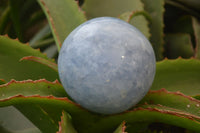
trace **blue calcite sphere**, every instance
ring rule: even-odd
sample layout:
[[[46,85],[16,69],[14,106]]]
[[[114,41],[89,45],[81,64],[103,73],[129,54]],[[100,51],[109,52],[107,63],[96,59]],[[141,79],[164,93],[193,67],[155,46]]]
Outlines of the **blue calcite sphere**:
[[[137,104],[145,95],[148,91],[153,81],[155,73],[155,57],[154,52],[150,43],[143,34],[131,25],[119,19],[108,17],[100,17],[88,21],[79,26],[66,38],[61,48],[58,60],[58,67],[60,79],[66,91],[72,99],[83,107],[91,111],[103,114],[112,114],[122,112]]]

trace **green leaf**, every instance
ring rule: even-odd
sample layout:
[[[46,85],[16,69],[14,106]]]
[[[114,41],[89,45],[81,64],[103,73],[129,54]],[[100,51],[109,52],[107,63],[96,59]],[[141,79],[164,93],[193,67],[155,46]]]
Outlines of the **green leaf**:
[[[53,82],[51,82],[44,80],[40,80],[34,81],[30,80],[22,81],[16,81],[12,80],[6,84],[0,85],[0,99],[4,99],[18,95],[28,96],[32,95],[36,96],[40,95],[41,96],[47,96],[51,95],[57,97],[67,97],[67,95],[61,84],[57,81]],[[22,105],[17,105],[19,104],[14,105],[14,106],[35,124],[41,131],[46,132],[50,132],[55,133],[58,129],[57,121],[50,117],[43,108],[36,104],[32,103],[30,107],[30,103],[25,103]]]
[[[15,31],[16,34],[18,39],[22,42],[24,41],[24,34],[21,21],[20,18],[21,17],[20,14],[21,5],[23,5],[24,1],[21,0],[21,1],[10,0],[9,2],[10,10],[10,15]]]
[[[149,15],[144,11],[133,11],[131,12],[126,12],[120,15],[119,18],[129,23],[130,23],[137,28],[149,39],[150,36],[148,24],[149,24],[148,21],[149,19],[149,21],[151,20]]]
[[[200,122],[200,116],[199,112],[200,106],[200,101],[193,98],[189,96],[184,95],[183,93],[177,92],[170,92],[165,89],[161,89],[161,90],[154,91],[150,91],[140,102],[137,106],[140,107],[149,107],[150,104],[152,106],[150,107],[156,106],[156,108],[160,109],[164,108],[173,111],[178,114],[180,114],[183,116],[189,116],[194,119]]]
[[[24,132],[28,130],[32,130],[35,129],[35,133],[37,133],[39,132],[39,129],[34,126],[26,117],[15,108],[13,106],[10,106],[6,107],[0,108],[0,123],[1,123],[0,125],[4,127],[4,128],[9,130],[10,131],[15,132],[19,132],[17,133],[24,131]],[[2,133],[1,130],[0,132]],[[36,131],[37,129],[37,132]]]
[[[158,91],[150,91],[147,95],[142,102],[132,109],[119,114],[105,116],[96,114],[89,112],[73,102],[66,98],[62,98],[50,96],[27,96],[17,95],[10,97],[5,98],[0,100],[0,106],[4,106],[15,105],[23,111],[24,107],[25,107],[26,112],[22,112],[26,115],[30,109],[33,105],[39,107],[46,115],[46,117],[42,115],[41,117],[42,112],[38,112],[40,117],[44,119],[44,117],[47,119],[47,122],[53,122],[52,124],[53,129],[57,129],[53,123],[60,121],[57,117],[60,117],[62,111],[64,110],[69,113],[72,118],[74,127],[76,128],[78,132],[83,133],[96,132],[94,133],[111,132],[123,121],[126,121],[129,125],[133,124],[137,122],[149,123],[158,122],[164,123],[185,128],[190,130],[200,132],[200,117],[199,115],[200,101],[180,93],[173,93],[162,90]],[[51,125],[47,123],[42,122],[42,123],[38,122],[37,124],[48,124],[43,126],[39,128],[41,129],[45,126]],[[32,112],[28,114],[32,116],[34,120],[37,115],[33,115]],[[45,127],[46,131],[49,129]]]
[[[77,132],[74,128],[72,124],[71,117],[69,114],[64,111],[62,112],[61,121],[59,123],[59,131],[56,133],[77,133]]]
[[[51,34],[51,30],[49,24],[45,24],[47,25],[45,26],[29,41],[30,46],[34,48],[36,48],[43,47],[45,44],[45,47],[47,43],[42,42],[44,43],[39,42],[42,41],[46,41],[46,37],[50,35]],[[52,39],[51,37],[50,39]]]
[[[193,56],[194,54],[193,46],[191,40],[191,38],[189,34],[180,34],[176,33],[178,34],[166,34],[165,37],[165,51],[167,55],[166,56],[171,59],[176,58],[180,56],[184,58],[189,58]]]
[[[174,60],[170,60],[166,59],[162,61],[156,63],[156,73],[153,84],[152,83],[151,89],[154,90],[158,90],[162,88],[166,88],[169,91],[179,91],[187,95],[193,95],[200,94],[200,74],[199,76],[200,70],[200,60],[194,59],[181,59],[181,58]]]
[[[200,5],[200,1],[198,0],[173,0],[175,1],[183,4],[184,5],[189,6],[187,7],[193,8],[200,11],[200,7],[199,9]]]
[[[1,63],[0,66],[0,79],[4,79],[4,80],[8,81],[11,79],[21,80],[32,79],[34,80],[44,78],[50,81],[55,81],[53,80],[58,79],[58,73],[52,69],[47,66],[40,64],[36,62],[20,62],[20,59],[26,56],[35,56],[43,58],[50,61],[44,54],[40,53],[40,51],[32,49],[30,46],[21,43],[17,40],[14,40],[9,38],[5,36],[0,36],[0,59]]]
[[[49,60],[43,58],[32,56],[27,56],[20,59],[20,61],[22,61],[27,60],[37,62],[44,65],[49,67],[57,72],[58,72],[57,64]]]
[[[192,35],[194,31],[193,32],[192,21],[192,16],[186,15],[182,16],[181,17],[177,19],[177,22],[176,20],[172,26],[173,33],[174,32],[183,33],[187,33],[191,35]]]
[[[46,48],[43,52],[48,55],[46,56],[49,58],[57,58],[58,52],[57,46],[55,45],[50,45],[50,46]]]
[[[54,43],[54,39],[52,38],[46,38],[48,39],[40,40],[37,42],[33,44],[35,45],[31,45],[35,48],[39,48],[46,47]]]
[[[28,103],[26,102],[22,104],[24,105],[17,104],[13,106],[16,108],[25,116],[36,126],[37,126],[39,130],[40,129],[41,132],[55,133],[58,129],[58,125],[57,124],[46,112],[43,108],[36,104],[30,101]],[[31,107],[30,105],[31,103]]]
[[[30,96],[34,95],[47,96],[52,95],[56,97],[68,97],[68,96],[65,91],[61,84],[56,80],[57,81],[51,82],[50,82],[44,79],[40,79],[42,80],[34,80],[36,81],[30,80],[18,81],[12,80],[6,84],[0,85],[0,99],[2,99],[10,97],[17,95]]]
[[[143,5],[141,1],[139,0],[129,0],[123,1],[125,0],[118,0],[116,3],[116,0],[85,0],[85,1],[82,7],[85,12],[86,10],[86,16],[90,19],[96,17],[109,16],[113,17],[117,17],[121,14],[130,11],[142,11],[143,9]]]
[[[40,29],[45,24],[44,21],[45,16],[44,14],[39,7],[38,3],[34,0],[30,0],[26,1],[22,0],[14,1],[16,0],[9,0],[10,11],[10,15],[11,21],[7,24],[10,25],[15,29],[9,29],[8,35],[9,34],[12,38],[16,38],[16,37],[22,42],[27,42],[33,34],[35,34],[39,28]]]
[[[53,35],[59,51],[63,42],[70,32],[77,27],[77,26],[86,21],[86,19],[83,12],[82,12],[77,3],[73,0],[61,0],[57,1],[43,0],[38,0],[39,3],[46,15],[49,22],[50,26],[52,30]]]
[[[197,17],[200,17],[200,15],[198,11],[193,8],[189,7],[189,6],[182,3],[178,2],[178,0],[165,0],[165,3],[173,6],[177,8],[178,10],[178,8],[182,10],[187,12],[187,13]],[[191,1],[185,0],[188,1],[190,4],[190,2],[193,3]]]
[[[184,128],[195,131],[196,129],[197,133],[200,129],[200,119],[199,115],[200,101],[185,95],[179,92],[169,92],[163,89],[161,90],[155,91],[151,91],[145,96],[141,102],[132,109],[124,112],[124,113],[108,116],[96,123],[99,125],[104,125],[103,128],[108,129],[112,126],[116,125],[120,120],[125,120],[129,126],[130,127],[137,122],[138,123],[148,123],[159,122]],[[196,126],[197,127],[193,127],[193,122]]]
[[[125,123],[126,125],[126,122],[124,120],[120,125],[114,132],[115,133],[127,133],[125,131],[126,127]]]
[[[13,132],[9,131],[2,126],[0,124],[0,132],[3,133],[11,133]]]
[[[153,46],[155,52],[156,58],[157,60],[161,60],[163,57],[163,46],[164,42],[163,37],[164,37],[163,33],[164,23],[163,17],[164,11],[164,0],[157,0],[153,2],[149,0],[142,0],[142,1],[144,4],[144,8],[150,15],[152,19],[152,20],[150,24],[150,30],[151,36],[150,40]]]
[[[194,32],[195,39],[196,43],[196,50],[195,48],[196,52],[195,57],[200,59],[200,23],[197,19],[193,17],[192,20],[192,24]]]
[[[4,31],[6,27],[6,23],[7,24],[9,19],[10,7],[8,6],[3,12],[0,17],[0,34],[4,34]]]
[[[97,116],[96,117],[90,113],[86,110],[83,109],[78,105],[66,98],[57,98],[53,96],[37,96],[39,95],[33,96],[29,96],[15,95],[17,96],[10,97],[0,100],[0,107],[5,106],[13,105],[22,111],[22,113],[26,115],[24,116],[29,116],[28,118],[42,131],[50,131],[47,126],[51,126],[52,131],[50,132],[56,131],[54,130],[58,131],[58,121],[60,121],[60,117],[62,110],[64,110],[69,113],[72,117],[75,125],[74,126],[80,131],[84,130],[87,132],[88,129],[85,127],[90,127],[95,124],[95,120]],[[30,110],[32,110],[32,107],[39,107],[34,110],[30,113]],[[86,120],[88,121],[86,122],[82,122]]]

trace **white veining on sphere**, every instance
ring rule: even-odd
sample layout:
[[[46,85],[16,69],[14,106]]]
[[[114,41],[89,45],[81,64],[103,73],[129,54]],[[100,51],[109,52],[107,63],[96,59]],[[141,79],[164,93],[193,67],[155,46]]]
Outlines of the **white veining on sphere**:
[[[155,56],[150,43],[135,27],[121,20],[114,18],[104,17],[90,20],[76,28],[66,39],[63,44],[59,54],[58,63],[59,76],[64,87],[68,94],[78,103],[85,108],[98,113],[109,114],[118,113],[126,110],[138,103],[148,91],[153,81],[155,73]]]

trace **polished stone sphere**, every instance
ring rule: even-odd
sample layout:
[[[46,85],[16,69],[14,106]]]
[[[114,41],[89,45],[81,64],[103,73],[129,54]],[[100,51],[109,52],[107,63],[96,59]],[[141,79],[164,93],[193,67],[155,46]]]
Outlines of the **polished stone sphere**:
[[[60,51],[58,61],[58,69],[61,82],[69,96],[76,102],[85,108],[96,113],[109,114],[120,113],[132,107],[140,101],[145,96],[152,84],[154,77],[156,64],[154,52],[150,43],[140,31],[131,25],[117,18],[105,17],[98,18],[92,19],[77,27],[65,40]]]

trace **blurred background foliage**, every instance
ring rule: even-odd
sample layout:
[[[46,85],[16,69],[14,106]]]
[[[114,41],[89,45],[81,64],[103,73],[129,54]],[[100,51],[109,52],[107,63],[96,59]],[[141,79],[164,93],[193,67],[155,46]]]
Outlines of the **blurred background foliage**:
[[[95,17],[108,16],[117,17],[122,19],[130,23],[138,28],[151,42],[155,51],[157,60],[161,60],[166,57],[171,59],[176,58],[180,56],[184,58],[189,58],[193,56],[198,57],[198,48],[200,37],[199,29],[200,25],[199,21],[200,15],[200,2],[197,0],[188,1],[190,0],[158,0],[154,1],[148,0],[117,0],[79,0],[79,5],[85,13],[87,20]],[[58,52],[51,30],[45,15],[43,11],[40,6],[36,0],[0,0],[0,35],[7,35],[12,38],[16,38],[20,41],[25,43],[29,42],[30,46],[34,48],[39,48],[42,52],[46,53],[48,57],[53,58],[57,58]]]

